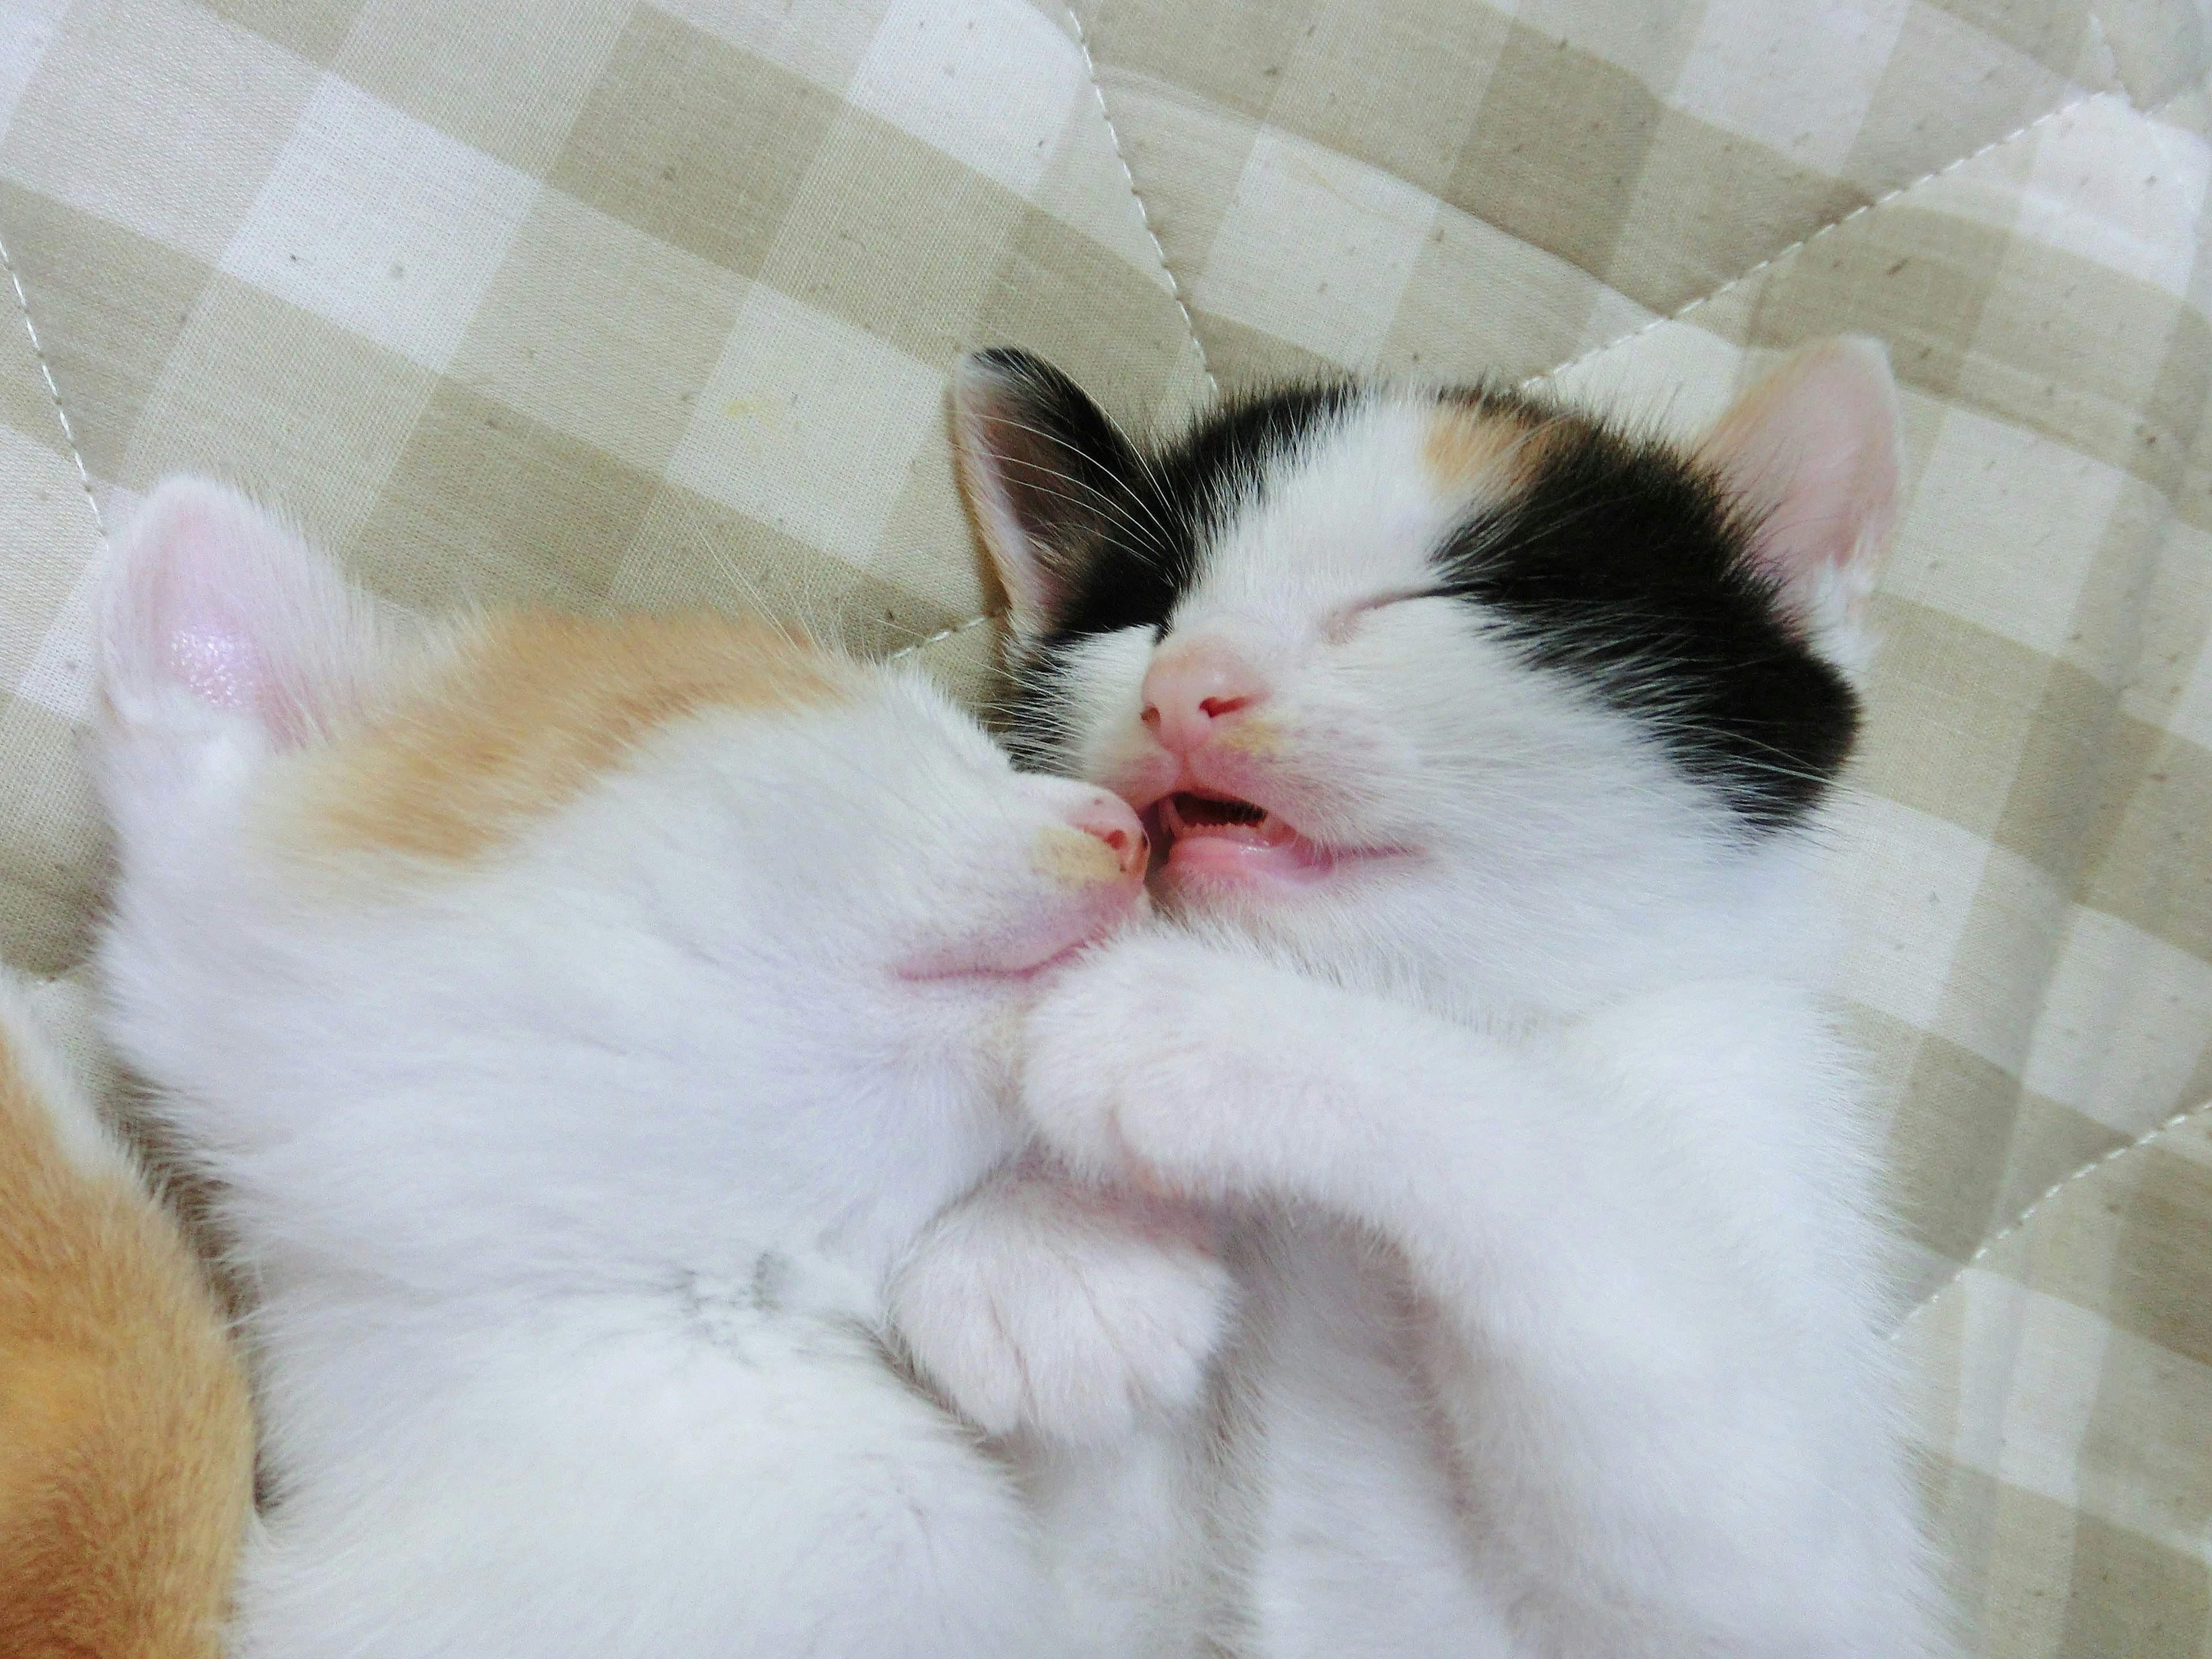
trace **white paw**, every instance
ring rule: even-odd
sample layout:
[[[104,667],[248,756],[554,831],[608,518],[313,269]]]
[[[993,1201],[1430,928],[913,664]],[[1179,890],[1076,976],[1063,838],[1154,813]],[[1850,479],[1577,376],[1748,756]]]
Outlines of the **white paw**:
[[[1127,1434],[1143,1413],[1184,1409],[1200,1398],[1210,1359],[1225,1333],[1233,1299],[1230,1278],[1193,1219],[1134,1194],[1121,1200],[1056,1187],[1034,1190],[986,1212],[950,1217],[893,1284],[891,1316],[919,1365],[962,1413],[990,1434],[1027,1432],[1067,1442],[1096,1443]]]
[[[1296,1086],[1268,1052],[1268,1019],[1239,984],[1246,965],[1176,939],[1149,939],[1110,945],[1073,966],[1044,993],[1029,1021],[1021,1073],[1022,1107],[1040,1137],[1074,1167],[1108,1180],[1128,1181],[1151,1191],[1226,1198],[1248,1188],[1287,1091]]]

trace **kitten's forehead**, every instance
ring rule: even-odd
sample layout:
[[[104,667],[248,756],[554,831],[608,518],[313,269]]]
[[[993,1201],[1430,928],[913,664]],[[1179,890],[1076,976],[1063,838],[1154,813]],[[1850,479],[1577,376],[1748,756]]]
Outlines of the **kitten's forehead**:
[[[468,627],[429,654],[362,729],[300,757],[286,798],[295,836],[319,851],[382,850],[443,861],[464,861],[486,853],[583,793],[654,732],[684,717],[720,708],[795,712],[854,701],[872,690],[864,672],[770,627],[708,615],[605,619],[526,613],[496,616]]]
[[[1467,515],[1505,501],[1526,486],[1540,428],[1526,411],[1480,399],[1377,392],[1344,404],[1263,462],[1243,488],[1224,491],[1225,511],[1175,617],[1179,624],[1224,610],[1320,608],[1429,584],[1431,556]]]

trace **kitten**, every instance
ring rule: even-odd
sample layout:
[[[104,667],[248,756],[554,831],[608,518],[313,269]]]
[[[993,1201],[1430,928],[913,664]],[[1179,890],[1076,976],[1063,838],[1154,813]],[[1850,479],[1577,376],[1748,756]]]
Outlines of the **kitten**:
[[[1875,1132],[1821,1007],[1823,807],[1855,738],[1858,615],[1894,514],[1900,459],[1894,386],[1878,346],[1832,341],[1794,356],[1687,453],[1530,397],[1345,385],[1282,392],[1227,409],[1163,452],[1140,455],[1066,377],[1018,351],[970,357],[957,380],[957,427],[972,502],[1011,602],[1016,740],[1029,762],[1107,785],[1146,812],[1164,848],[1154,892],[1181,929],[1108,946],[1054,985],[1029,1026],[1023,1095],[1042,1137],[1083,1171],[1236,1207],[1243,1314],[1207,1422],[1158,1418],[1118,1466],[1102,1458],[1051,1512],[1066,1571],[1111,1617],[1146,1573],[1164,1597],[1194,1594],[1176,1553],[1202,1540],[1221,1583],[1196,1588],[1203,1638],[1253,1655],[1925,1655],[1942,1649],[1895,1419]],[[1200,1510],[1137,1534],[1092,1524],[1132,1483],[1196,1498]]]
[[[1145,838],[1131,811],[1098,787],[1014,772],[998,747],[920,678],[832,659],[764,627],[700,617],[605,621],[511,614],[410,632],[384,619],[312,551],[225,489],[179,479],[151,495],[120,552],[105,621],[103,784],[120,844],[121,877],[102,957],[118,1047],[159,1089],[161,1119],[215,1182],[259,1298],[252,1322],[275,1502],[242,1569],[235,1650],[245,1659],[313,1655],[1018,1656],[1073,1650],[1015,1491],[968,1430],[900,1376],[882,1346],[887,1280],[934,1214],[1016,1152],[1003,1052],[1021,1006],[1059,960],[1141,907]]]
[[[21,1659],[216,1659],[235,1557],[252,1500],[252,1431],[245,1380],[222,1314],[175,1223],[149,1194],[134,1158],[108,1132],[48,1048],[13,977],[0,972],[0,1651]]]

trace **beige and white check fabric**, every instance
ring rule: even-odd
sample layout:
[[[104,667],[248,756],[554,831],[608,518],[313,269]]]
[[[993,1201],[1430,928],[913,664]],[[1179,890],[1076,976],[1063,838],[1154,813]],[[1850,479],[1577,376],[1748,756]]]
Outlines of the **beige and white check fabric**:
[[[84,700],[81,580],[100,529],[75,476],[80,459],[107,518],[169,470],[198,469],[238,481],[283,507],[386,597],[428,610],[472,597],[638,606],[705,600],[806,613],[864,649],[889,649],[969,623],[987,608],[945,441],[945,373],[964,345],[1018,339],[1062,356],[1144,422],[1188,407],[1204,374],[1067,23],[1012,2],[639,6],[624,0],[389,0],[205,6],[170,0],[43,6],[0,8],[0,228],[45,362],[33,362],[20,319],[7,331],[9,489],[24,492],[6,568],[7,721],[0,759],[0,949],[45,972],[76,957],[96,876],[94,843],[69,738]]]
[[[2206,258],[2212,18],[2190,0],[0,0],[0,228],[22,305],[0,330],[0,955],[52,975],[80,961],[102,869],[76,735],[85,715],[88,581],[111,520],[163,471],[193,467],[276,500],[386,596],[428,610],[476,597],[637,606],[701,600],[799,614],[875,653],[915,647],[971,692],[988,659],[988,593],[951,481],[945,374],[962,347],[1013,340],[1058,359],[1140,427],[1175,422],[1223,384],[1341,368],[1539,379],[1687,431],[1788,345],[1843,329],[1886,338],[1905,388],[1911,497],[1875,610],[1884,641],[1840,874],[1855,909],[1849,1000],[1886,1102],[1916,1302],[1899,1334],[1923,1383],[1926,1488],[1974,1651],[1995,1656],[2212,1654],[2212,260]]]

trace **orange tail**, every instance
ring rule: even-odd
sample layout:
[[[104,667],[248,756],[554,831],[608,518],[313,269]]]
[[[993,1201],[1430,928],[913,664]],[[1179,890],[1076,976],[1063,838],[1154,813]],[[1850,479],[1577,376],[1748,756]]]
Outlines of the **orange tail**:
[[[147,1192],[133,1161],[109,1135],[49,1055],[12,984],[0,975],[0,1654],[27,1659],[216,1659],[236,1553],[251,1509],[252,1436],[245,1378],[218,1307],[178,1227]]]

